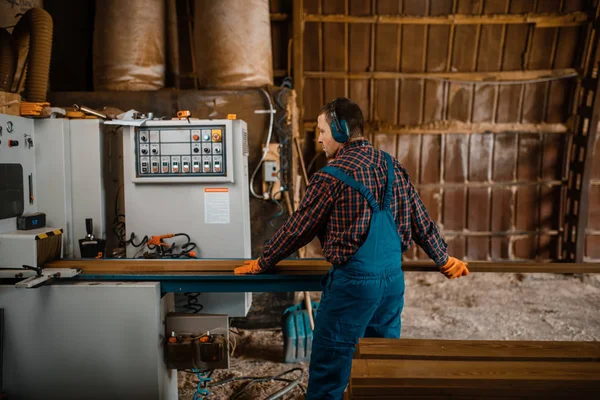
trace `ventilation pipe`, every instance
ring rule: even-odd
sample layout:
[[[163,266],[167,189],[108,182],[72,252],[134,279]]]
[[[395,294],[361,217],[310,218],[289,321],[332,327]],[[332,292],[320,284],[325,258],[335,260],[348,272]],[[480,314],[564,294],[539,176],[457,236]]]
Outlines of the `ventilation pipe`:
[[[16,50],[13,37],[6,29],[0,27],[0,91],[9,92],[11,91],[12,83],[16,68],[16,61],[17,59]]]
[[[41,8],[30,8],[18,22],[13,31],[13,36],[17,44],[19,57],[15,82],[21,82],[25,78],[25,74],[27,74],[25,81],[25,98],[30,102],[45,102],[48,89],[49,73],[52,47],[53,27],[53,22],[49,13]]]

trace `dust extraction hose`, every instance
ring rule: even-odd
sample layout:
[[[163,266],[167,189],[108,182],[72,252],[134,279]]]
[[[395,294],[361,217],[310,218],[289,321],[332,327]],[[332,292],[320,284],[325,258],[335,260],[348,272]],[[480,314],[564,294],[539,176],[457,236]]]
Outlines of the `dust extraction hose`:
[[[27,58],[27,77],[25,83],[26,92],[24,97],[31,102],[46,102],[52,46],[53,28],[53,22],[49,13],[41,8],[30,8],[16,24],[13,34],[19,48],[29,45],[29,50]]]
[[[10,92],[16,68],[16,62],[17,58],[15,49],[14,40],[11,34],[5,28],[0,28],[0,90],[6,92]]]

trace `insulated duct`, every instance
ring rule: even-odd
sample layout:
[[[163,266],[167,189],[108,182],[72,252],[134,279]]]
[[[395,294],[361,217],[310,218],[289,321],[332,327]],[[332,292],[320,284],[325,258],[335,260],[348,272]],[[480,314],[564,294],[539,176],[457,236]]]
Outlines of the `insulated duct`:
[[[195,59],[198,80],[201,88],[225,88],[256,87],[273,84],[271,29],[268,0],[195,0],[194,23]]]
[[[25,82],[25,98],[30,102],[45,102],[48,88],[49,74],[52,47],[53,27],[53,22],[49,13],[41,8],[30,8],[18,22],[13,31],[13,36],[17,44],[19,57],[17,71],[15,78],[15,82],[21,82],[25,76],[25,68],[27,76]]]
[[[12,83],[16,68],[17,55],[13,37],[6,29],[0,27],[0,91],[9,92],[11,91]]]
[[[134,91],[157,90],[165,86],[165,0],[105,0],[96,2],[96,8],[93,45],[94,90],[125,91]]]

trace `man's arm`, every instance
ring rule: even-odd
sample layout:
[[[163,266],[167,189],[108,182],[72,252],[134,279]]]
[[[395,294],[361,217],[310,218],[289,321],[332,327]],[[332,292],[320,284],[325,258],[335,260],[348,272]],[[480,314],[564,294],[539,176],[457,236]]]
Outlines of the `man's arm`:
[[[405,176],[407,183],[408,194],[411,210],[411,223],[412,233],[414,240],[438,266],[442,266],[446,264],[448,260],[447,245],[441,236],[437,225],[429,216],[426,209],[412,183],[406,171]]]
[[[258,261],[261,269],[267,269],[273,267],[281,260],[286,258],[292,253],[310,242],[315,236],[319,230],[327,221],[334,203],[330,185],[331,180],[324,177],[327,175],[317,172],[311,179],[308,187],[299,207],[286,222],[274,235],[266,244],[262,256]]]

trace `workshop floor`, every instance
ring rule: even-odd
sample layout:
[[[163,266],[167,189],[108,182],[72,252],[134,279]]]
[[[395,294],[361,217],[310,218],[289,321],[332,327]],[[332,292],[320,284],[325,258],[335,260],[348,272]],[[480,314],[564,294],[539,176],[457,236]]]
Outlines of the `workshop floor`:
[[[427,273],[407,273],[406,278],[407,288],[403,321],[402,336],[409,338],[429,338],[487,340],[560,340],[600,341],[600,275],[578,275],[491,273],[470,274],[467,278],[449,281],[439,274]],[[233,376],[267,376],[276,375],[295,367],[304,368],[303,384],[306,388],[308,364],[285,364],[280,362],[283,357],[283,344],[281,330],[240,330],[241,335],[236,335],[237,345],[231,368],[213,373],[213,382]],[[239,399],[263,399],[283,387],[285,383],[266,382],[252,385]],[[193,399],[197,380],[194,375],[181,373],[179,377],[180,399]],[[212,388],[210,399],[229,399],[244,385],[244,381],[237,381],[224,386]],[[303,399],[303,394],[300,388],[296,388],[283,399]],[[289,375],[293,379],[298,372]]]

